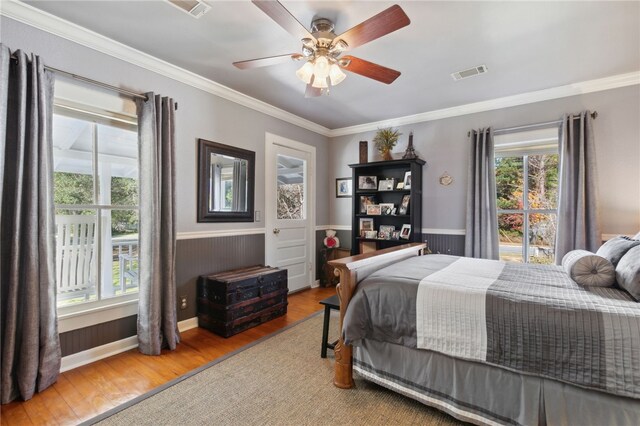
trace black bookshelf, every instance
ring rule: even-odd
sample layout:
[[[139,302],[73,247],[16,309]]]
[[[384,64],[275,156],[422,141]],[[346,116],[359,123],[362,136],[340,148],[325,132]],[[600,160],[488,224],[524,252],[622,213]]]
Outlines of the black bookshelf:
[[[352,255],[360,254],[360,242],[368,243],[374,245],[376,249],[381,249],[410,242],[420,242],[422,238],[422,168],[426,161],[419,159],[399,160],[383,161],[359,164],[351,164],[354,193],[352,205],[352,240],[351,251]],[[374,238],[365,238],[360,236],[360,221],[363,217],[373,219],[375,231],[379,230],[380,225],[393,225],[395,229],[399,231],[403,224],[411,224],[411,234],[409,239],[394,240]],[[396,215],[369,215],[360,212],[360,196],[374,196],[377,203],[394,203],[396,210]],[[376,176],[378,184],[382,179],[395,179],[393,190],[359,189],[359,181],[362,176]],[[396,189],[397,182],[403,182],[405,173],[410,171],[412,184],[410,189]],[[398,214],[399,209],[403,196],[408,194],[410,198],[407,214]]]

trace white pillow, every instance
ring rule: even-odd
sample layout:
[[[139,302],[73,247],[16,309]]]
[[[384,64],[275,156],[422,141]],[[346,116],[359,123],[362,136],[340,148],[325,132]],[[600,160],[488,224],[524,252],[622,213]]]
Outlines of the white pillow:
[[[611,287],[615,282],[616,278],[615,269],[612,263],[607,259],[585,250],[572,250],[563,257],[562,266],[570,277],[578,284],[584,286],[590,286]]]
[[[632,239],[636,240],[640,240],[640,232],[638,232]]]

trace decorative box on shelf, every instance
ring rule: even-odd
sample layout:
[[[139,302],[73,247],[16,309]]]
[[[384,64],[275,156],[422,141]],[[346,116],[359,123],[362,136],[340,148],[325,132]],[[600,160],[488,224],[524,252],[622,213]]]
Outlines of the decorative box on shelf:
[[[258,265],[199,277],[197,291],[198,325],[224,337],[228,337],[287,313],[287,295],[288,291],[287,278],[287,270]]]

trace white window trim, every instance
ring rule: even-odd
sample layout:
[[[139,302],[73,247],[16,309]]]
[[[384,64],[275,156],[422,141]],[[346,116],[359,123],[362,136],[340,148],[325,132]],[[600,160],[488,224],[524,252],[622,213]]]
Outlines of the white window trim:
[[[82,303],[77,305],[58,307],[58,332],[62,333],[91,326],[110,321],[138,314],[138,293],[128,295],[120,296],[98,301]]]
[[[91,115],[95,121],[114,126],[123,125],[128,126],[137,125],[137,119],[135,113],[135,102],[129,99],[124,99],[113,92],[77,84],[73,81],[62,78],[56,78],[56,86],[54,104],[56,108],[64,110],[69,114],[77,113],[84,116]],[[122,295],[96,301],[82,303],[75,305],[57,307],[58,325],[58,332],[63,333],[135,315],[138,313],[139,292],[129,294]],[[117,206],[118,209],[128,209],[132,206]],[[100,206],[108,209],[115,206]]]

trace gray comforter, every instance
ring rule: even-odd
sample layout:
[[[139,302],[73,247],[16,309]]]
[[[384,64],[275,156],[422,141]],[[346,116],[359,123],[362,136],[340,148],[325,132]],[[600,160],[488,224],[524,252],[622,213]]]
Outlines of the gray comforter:
[[[623,396],[640,398],[640,304],[634,301],[626,292],[611,288],[583,288],[569,278],[561,267],[546,265],[526,265],[501,262],[499,273],[484,290],[482,312],[482,359],[471,357],[466,358],[515,371],[554,379]],[[434,277],[443,269],[454,269],[458,257],[441,255],[429,255],[409,259],[373,273],[359,284],[346,313],[343,330],[345,342],[356,345],[361,338],[403,345],[412,348],[418,348],[416,320],[418,287],[428,285],[430,276]],[[452,339],[456,338],[455,328],[445,323],[457,321],[455,315],[448,315],[449,311],[460,311],[457,297],[441,297],[436,304],[429,305],[430,310],[438,310],[434,315],[448,320],[442,322]],[[464,275],[457,267],[455,275],[460,277],[461,287],[474,285],[473,280],[479,280],[478,268],[472,268]],[[433,350],[460,357],[458,353],[448,353],[446,348],[460,346],[456,341],[454,345],[444,343]],[[436,328],[438,340],[448,333]],[[486,264],[494,270],[497,264]]]

